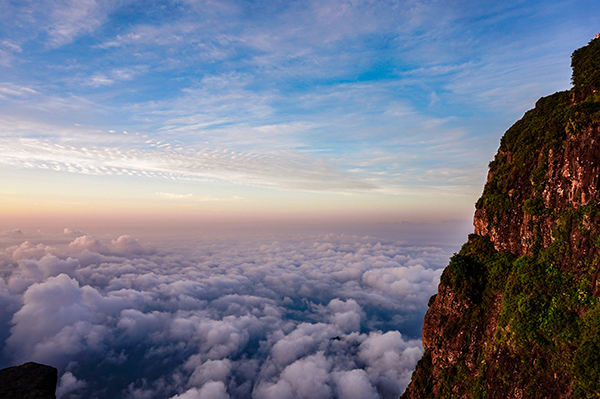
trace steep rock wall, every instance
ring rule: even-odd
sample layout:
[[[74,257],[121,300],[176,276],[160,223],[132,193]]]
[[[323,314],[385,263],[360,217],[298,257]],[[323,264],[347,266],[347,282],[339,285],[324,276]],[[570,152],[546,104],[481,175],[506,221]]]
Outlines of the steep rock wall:
[[[410,385],[401,398],[581,398],[600,397],[600,304],[597,283],[600,265],[600,42],[598,36],[586,46],[574,52],[572,58],[574,88],[543,98],[505,133],[490,168],[482,196],[477,202],[474,219],[475,233],[454,257],[442,275],[437,295],[431,298],[422,333],[425,354],[417,366]]]

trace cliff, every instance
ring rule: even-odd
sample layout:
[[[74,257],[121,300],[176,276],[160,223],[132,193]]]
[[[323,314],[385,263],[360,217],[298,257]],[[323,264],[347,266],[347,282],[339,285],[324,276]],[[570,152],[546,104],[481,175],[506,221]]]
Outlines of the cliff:
[[[597,286],[600,262],[600,39],[597,35],[588,45],[572,54],[573,89],[543,98],[504,134],[498,152],[489,166],[487,181],[481,197],[477,202],[474,220],[475,231],[443,272],[437,294],[431,298],[422,333],[425,354],[418,364],[403,399],[434,398],[600,398],[600,290]]]

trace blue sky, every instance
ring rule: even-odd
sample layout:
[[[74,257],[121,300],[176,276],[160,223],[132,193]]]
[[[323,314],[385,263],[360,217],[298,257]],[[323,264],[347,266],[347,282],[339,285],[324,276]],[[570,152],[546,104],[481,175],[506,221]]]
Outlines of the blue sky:
[[[600,31],[600,16],[593,1],[467,1],[98,1],[4,1],[0,5],[0,163],[4,213],[17,221],[66,217],[73,214],[164,215],[165,219],[278,217],[350,219],[380,221],[471,219],[474,203],[481,192],[488,164],[496,150],[502,133],[542,96],[570,88],[570,54]]]

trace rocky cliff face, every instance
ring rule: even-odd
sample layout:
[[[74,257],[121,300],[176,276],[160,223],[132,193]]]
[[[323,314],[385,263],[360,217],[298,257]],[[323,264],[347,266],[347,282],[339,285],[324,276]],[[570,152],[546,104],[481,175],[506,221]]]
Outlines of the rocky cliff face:
[[[413,380],[401,398],[583,398],[600,397],[600,291],[596,286],[600,265],[600,39],[596,37],[586,46],[572,53],[573,88],[542,99],[506,132],[490,168],[483,194],[477,203],[474,220],[475,232],[445,270],[441,278],[438,294],[431,298],[423,329],[423,343],[426,350],[413,375]]]
[[[475,234],[489,237],[497,250],[521,255],[536,253],[536,246],[548,247],[552,241],[552,228],[557,220],[557,215],[547,211],[552,210],[576,209],[583,205],[597,202],[600,198],[600,128],[596,125],[589,125],[580,129],[579,134],[566,137],[564,145],[559,149],[544,148],[544,143],[539,143],[542,147],[531,164],[524,169],[522,164],[514,164],[515,171],[510,177],[517,181],[513,188],[501,194],[507,195],[506,201],[510,203],[510,210],[494,218],[493,210],[479,205],[474,218]],[[493,165],[500,163],[507,165],[513,164],[511,149],[505,152],[501,150],[495,158]],[[535,190],[532,173],[542,171],[545,175],[542,189]],[[498,184],[494,169],[490,169],[488,176],[488,185]]]

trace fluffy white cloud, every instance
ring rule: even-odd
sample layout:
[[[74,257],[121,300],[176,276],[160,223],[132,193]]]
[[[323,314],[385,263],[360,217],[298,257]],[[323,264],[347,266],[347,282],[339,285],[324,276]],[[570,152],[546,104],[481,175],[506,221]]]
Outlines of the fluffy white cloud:
[[[406,246],[396,243],[381,243],[369,238],[341,236],[260,237],[240,239],[181,239],[176,242],[147,245],[127,235],[105,241],[70,229],[59,235],[8,233],[0,235],[1,272],[0,301],[5,305],[0,316],[0,335],[4,341],[4,364],[32,360],[56,365],[63,372],[58,392],[65,398],[87,397],[162,398],[390,398],[399,396],[409,380],[411,371],[423,351],[418,335],[428,296],[433,293],[449,253],[439,248]]]
[[[225,385],[221,382],[212,381],[205,384],[199,389],[193,388],[180,395],[177,395],[170,399],[230,399],[230,396],[227,394]]]
[[[84,388],[87,386],[86,381],[78,380],[72,373],[67,371],[61,377],[56,390],[56,395],[58,399],[64,398],[68,395]]]
[[[73,354],[91,350],[95,351],[99,349],[104,337],[110,332],[106,326],[93,323],[97,316],[85,292],[95,290],[88,286],[82,289],[76,280],[70,278],[65,274],[61,274],[55,277],[50,277],[44,282],[31,285],[23,295],[23,306],[12,318],[11,336],[6,342],[8,348],[18,358],[44,359],[49,362],[56,363]]]
[[[87,249],[87,250],[96,252],[100,253],[104,253],[108,252],[108,248],[104,245],[97,239],[92,236],[88,235],[84,235],[79,237],[78,237],[69,244],[69,246],[73,251],[80,252]]]
[[[284,381],[288,383],[293,393],[293,397],[305,399],[316,398],[331,398],[333,393],[329,382],[329,373],[332,367],[331,361],[324,356],[320,351],[314,355],[310,355],[303,358],[286,367],[281,374],[280,381]]]
[[[345,371],[332,374],[336,384],[337,391],[337,395],[339,398],[352,399],[377,399],[379,396],[375,388],[371,383],[365,371],[360,369],[353,369],[355,370]]]

